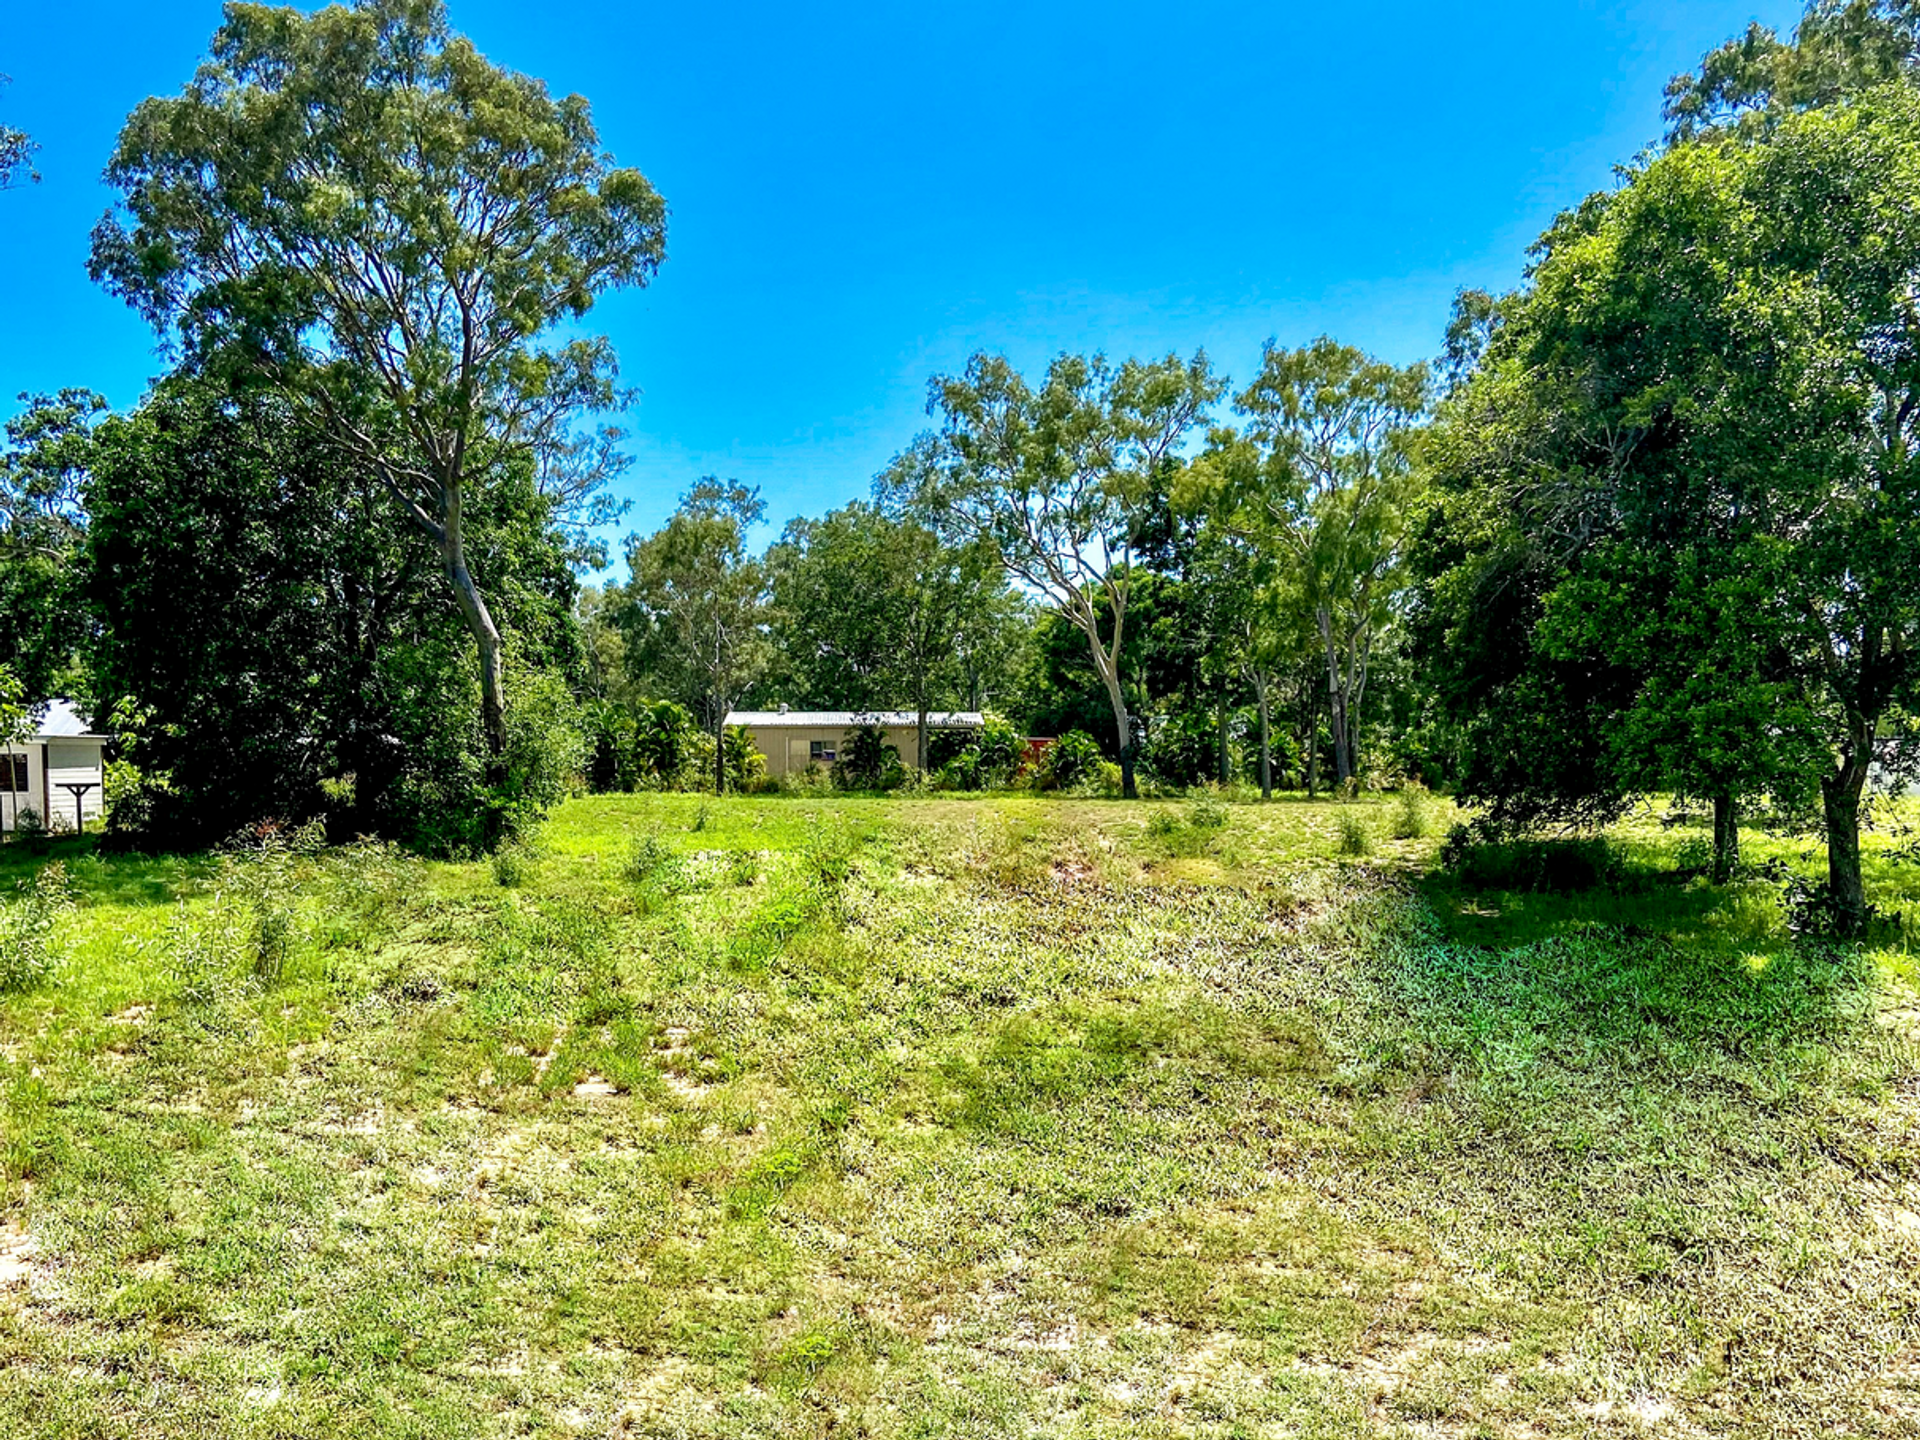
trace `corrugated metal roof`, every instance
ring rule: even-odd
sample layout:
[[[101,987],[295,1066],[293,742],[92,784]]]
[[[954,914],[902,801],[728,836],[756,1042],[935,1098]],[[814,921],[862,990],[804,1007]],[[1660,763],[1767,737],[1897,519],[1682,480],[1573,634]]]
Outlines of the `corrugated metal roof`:
[[[59,699],[47,702],[44,716],[38,720],[33,739],[75,738],[106,738],[95,734],[71,702]]]
[[[914,711],[791,711],[783,712],[729,712],[725,721],[728,726],[741,725],[751,728],[800,727],[848,729],[870,724],[890,728],[917,728],[918,714]],[[983,723],[982,712],[928,712],[929,727],[948,728],[979,728]]]

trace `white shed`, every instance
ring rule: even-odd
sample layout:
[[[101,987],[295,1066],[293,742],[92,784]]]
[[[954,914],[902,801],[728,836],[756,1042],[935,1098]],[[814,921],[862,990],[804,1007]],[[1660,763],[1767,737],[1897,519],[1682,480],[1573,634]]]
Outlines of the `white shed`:
[[[97,734],[69,701],[53,700],[37,713],[26,741],[0,747],[0,830],[14,830],[21,812],[34,811],[50,829],[69,830],[99,821],[104,809],[104,748],[107,737]]]

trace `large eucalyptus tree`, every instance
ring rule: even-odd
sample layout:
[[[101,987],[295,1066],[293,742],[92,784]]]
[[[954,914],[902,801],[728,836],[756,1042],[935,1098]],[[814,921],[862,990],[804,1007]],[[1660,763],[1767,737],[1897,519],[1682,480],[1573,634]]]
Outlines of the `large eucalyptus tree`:
[[[578,456],[566,436],[577,416],[615,403],[615,358],[605,339],[559,337],[607,288],[646,283],[664,256],[664,203],[639,171],[618,168],[603,151],[583,98],[554,99],[540,81],[493,66],[449,27],[442,0],[361,0],[305,14],[290,8],[230,3],[206,61],[181,95],[144,101],[128,119],[106,173],[123,198],[94,232],[91,272],[164,332],[176,331],[188,362],[277,387],[319,438],[380,477],[416,530],[429,539],[478,653],[482,725],[496,757],[505,745],[502,638],[469,555],[467,522],[475,491],[528,461]]]
[[[881,497],[923,516],[953,542],[988,545],[1012,578],[1040,596],[1084,636],[1112,709],[1126,797],[1136,798],[1136,745],[1121,673],[1134,571],[1135,537],[1149,510],[1168,490],[1188,439],[1223,390],[1203,353],[1190,360],[1128,361],[1116,369],[1101,357],[1059,356],[1038,387],[1030,386],[1005,357],[977,353],[958,376],[936,376],[930,383],[929,409],[942,423],[897,459],[875,484]]]

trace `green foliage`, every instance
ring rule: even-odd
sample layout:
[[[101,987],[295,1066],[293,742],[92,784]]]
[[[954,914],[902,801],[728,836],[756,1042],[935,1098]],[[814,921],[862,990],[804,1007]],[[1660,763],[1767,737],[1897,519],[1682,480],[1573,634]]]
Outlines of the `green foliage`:
[[[736,725],[725,728],[722,739],[727,787],[739,793],[755,793],[765,788],[767,777],[766,758],[755,745],[748,727]]]
[[[1104,759],[1097,741],[1083,731],[1072,731],[1057,738],[1046,749],[1036,768],[1035,781],[1041,789],[1068,790],[1096,781]]]
[[[884,727],[867,723],[846,732],[839,747],[833,773],[835,783],[844,789],[873,790],[893,788],[906,778],[897,747],[888,744]]]
[[[769,657],[764,629],[767,580],[765,563],[747,553],[746,534],[766,510],[757,490],[708,477],[691,488],[661,530],[630,542],[627,557],[632,578],[614,607],[625,641],[625,658],[633,684],[656,694],[664,693],[707,719],[709,736],[761,673]],[[709,782],[718,786],[722,778],[709,771]],[[710,747],[705,759],[710,766],[716,759]]]
[[[1758,139],[1795,112],[1836,103],[1851,95],[1912,74],[1920,51],[1920,11],[1903,0],[1811,0],[1790,41],[1756,20],[1745,33],[1708,52],[1697,71],[1676,76],[1667,85],[1664,112],[1670,142],[1725,136]]]
[[[1395,800],[1392,836],[1396,839],[1423,839],[1430,831],[1430,798],[1424,787],[1411,780],[1403,784]]]
[[[918,521],[858,501],[818,519],[794,519],[767,554],[773,658],[765,682],[769,692],[799,708],[863,710],[944,705],[999,678],[1022,637],[1023,607],[1008,585],[997,558],[979,544],[951,545]],[[929,749],[928,769],[938,769],[951,757]]]
[[[1335,818],[1338,853],[1347,856],[1364,856],[1373,849],[1373,837],[1365,818],[1355,808],[1344,806],[1336,811]]]
[[[931,732],[929,750],[937,769],[937,784],[942,788],[973,791],[1001,788],[1011,783],[1023,760],[1025,751],[1024,739],[1016,727],[1002,716],[988,712],[979,731],[942,730]]]
[[[1157,808],[1148,820],[1147,835],[1169,855],[1179,857],[1194,857],[1211,853],[1230,819],[1227,807],[1215,799],[1200,799],[1181,814],[1169,808]]]
[[[665,204],[638,172],[614,167],[579,96],[555,100],[537,80],[492,66],[450,28],[440,0],[372,0],[306,15],[256,6],[231,6],[193,83],[174,97],[147,99],[128,120],[106,171],[122,202],[94,231],[90,271],[159,330],[177,332],[194,371],[269,386],[335,462],[366,474],[392,494],[373,532],[391,541],[398,526],[433,545],[438,564],[409,575],[408,592],[441,575],[474,648],[476,709],[490,763],[508,747],[502,631],[474,574],[487,546],[467,520],[544,463],[550,482],[536,491],[549,520],[562,509],[585,521],[608,518],[593,502],[614,458],[610,445],[570,439],[573,420],[617,402],[611,347],[603,340],[564,335],[608,288],[647,283],[664,254]]]
[[[0,993],[27,990],[44,983],[53,972],[58,953],[55,940],[56,922],[74,907],[74,895],[66,867],[56,860],[41,867],[11,900],[0,899]]]
[[[1395,367],[1323,336],[1297,351],[1267,345],[1260,376],[1234,400],[1243,422],[1240,432],[1221,430],[1182,488],[1186,505],[1213,513],[1223,527],[1271,553],[1280,573],[1268,603],[1270,625],[1310,616],[1328,678],[1336,782],[1344,783],[1358,774],[1361,713],[1375,652],[1387,637],[1403,585],[1408,526],[1425,478],[1411,458],[1411,439],[1430,402],[1427,366]]]
[[[1152,729],[1141,756],[1142,769],[1164,784],[1179,787],[1188,787],[1219,780],[1219,741],[1216,716],[1205,709],[1188,708],[1177,711],[1160,719]],[[1233,747],[1230,741],[1229,760],[1231,765]]]
[[[1032,588],[1081,633],[1116,717],[1115,748],[1130,766],[1134,744],[1120,675],[1133,582],[1136,535],[1158,504],[1187,438],[1225,388],[1203,355],[1111,367],[1103,357],[1061,355],[1050,364],[1042,384],[1031,386],[1003,356],[973,355],[962,374],[934,377],[929,407],[940,415],[941,429],[898,457],[876,484],[877,494],[920,518],[954,543],[981,547],[997,555],[1010,574]]]

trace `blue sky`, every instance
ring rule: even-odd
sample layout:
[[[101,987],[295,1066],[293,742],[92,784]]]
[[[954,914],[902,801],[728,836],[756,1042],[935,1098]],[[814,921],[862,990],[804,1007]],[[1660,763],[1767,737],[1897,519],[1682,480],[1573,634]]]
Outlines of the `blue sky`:
[[[452,0],[452,18],[493,60],[589,97],[606,147],[649,175],[671,205],[667,261],[652,288],[611,297],[596,311],[642,401],[623,421],[634,457],[629,527],[650,528],[702,473],[762,485],[773,524],[865,494],[873,474],[925,424],[925,381],[985,347],[1033,368],[1064,348],[1151,355],[1203,347],[1235,378],[1248,376],[1268,335],[1292,345],[1324,331],[1403,363],[1434,353],[1456,288],[1511,286],[1530,242],[1558,210],[1609,181],[1611,167],[1657,135],[1663,82],[1751,20],[1790,27],[1798,5],[1649,0],[1644,3],[1312,6],[1069,4],[648,6],[599,0]],[[131,405],[159,366],[150,332],[84,273],[88,231],[110,198],[97,179],[125,113],[144,96],[181,88],[220,18],[211,0],[99,0],[85,8],[22,0],[0,40],[0,116],[43,141],[41,186],[0,195],[0,396],[79,384]]]

